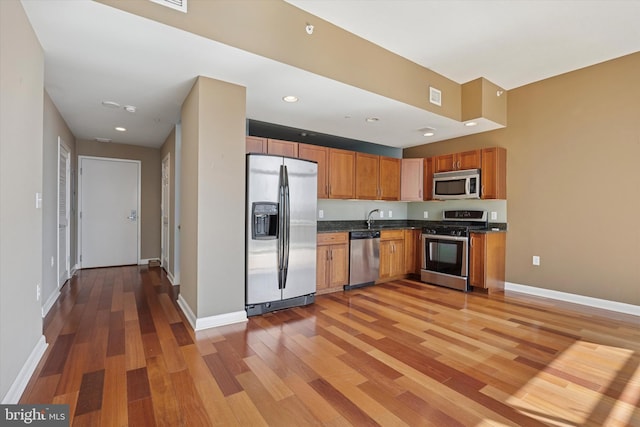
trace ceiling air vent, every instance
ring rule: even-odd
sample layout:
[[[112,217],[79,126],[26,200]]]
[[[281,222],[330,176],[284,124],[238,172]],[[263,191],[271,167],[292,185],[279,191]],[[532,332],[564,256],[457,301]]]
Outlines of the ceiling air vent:
[[[155,3],[160,4],[165,6],[182,12],[187,13],[187,0],[149,0]]]

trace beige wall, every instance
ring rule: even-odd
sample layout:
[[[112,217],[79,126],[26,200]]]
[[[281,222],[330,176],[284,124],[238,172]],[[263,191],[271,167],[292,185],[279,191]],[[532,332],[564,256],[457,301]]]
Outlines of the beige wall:
[[[58,194],[58,138],[60,137],[70,151],[71,169],[71,178],[75,176],[76,167],[75,144],[75,138],[46,91],[44,98],[43,146],[43,240],[42,263],[43,274],[42,281],[42,304],[46,304],[53,295],[57,295],[58,275],[57,255],[58,245],[58,224],[57,220],[58,210],[57,198]],[[70,230],[71,268],[75,265],[77,243],[75,210],[70,206]],[[71,186],[71,200],[73,204],[75,188],[73,180]],[[51,263],[52,256],[55,260],[53,267]]]
[[[632,304],[640,305],[640,228],[635,224],[640,208],[640,175],[636,172],[640,151],[640,52],[509,91],[508,128],[404,150],[404,157],[429,156],[488,146],[507,147],[507,198],[509,230],[507,240],[507,281],[515,283]],[[535,267],[531,263],[533,254],[541,257],[541,266]]]
[[[42,209],[35,209],[36,193],[43,193],[43,148],[44,54],[19,1],[2,0],[0,4],[0,220],[0,403],[17,403],[17,396],[7,396],[8,392],[22,393],[12,388],[22,367],[30,368],[26,363],[31,354],[38,358],[38,342],[44,339],[42,332],[41,302],[36,299],[36,285],[42,281]]]
[[[159,259],[160,255],[161,235],[160,225],[161,221],[161,164],[160,149],[113,143],[101,143],[85,140],[78,140],[76,146],[76,155],[81,156],[91,156],[137,160],[141,161],[141,210],[140,214],[141,240],[141,247],[140,258],[145,259]]]
[[[170,212],[168,216],[169,218],[169,232],[170,236],[169,241],[169,265],[164,267],[167,272],[175,283],[175,244],[177,231],[176,228],[175,218],[176,182],[176,131],[174,127],[161,148],[161,161],[164,161],[167,155],[169,156],[170,181],[169,184],[169,208]]]
[[[180,188],[181,212],[181,294],[198,319],[244,311],[245,277],[244,227],[245,193],[245,88],[220,81],[199,77],[183,104],[182,115],[181,184]]]

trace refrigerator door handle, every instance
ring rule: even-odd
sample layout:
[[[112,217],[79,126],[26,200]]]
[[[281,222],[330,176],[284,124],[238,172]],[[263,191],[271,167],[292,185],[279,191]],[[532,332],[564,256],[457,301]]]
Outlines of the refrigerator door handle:
[[[290,237],[290,196],[289,189],[290,191],[288,176],[288,171],[286,165],[284,167],[284,206],[285,204],[284,213],[284,237],[283,239],[284,243],[283,266],[282,273],[283,277],[282,284],[282,289],[286,288],[286,284],[288,271],[289,261]]]
[[[284,288],[284,280],[283,274],[284,260],[285,220],[285,209],[284,186],[284,166],[281,164],[279,173],[278,200],[279,204],[278,221],[278,286],[279,290]]]

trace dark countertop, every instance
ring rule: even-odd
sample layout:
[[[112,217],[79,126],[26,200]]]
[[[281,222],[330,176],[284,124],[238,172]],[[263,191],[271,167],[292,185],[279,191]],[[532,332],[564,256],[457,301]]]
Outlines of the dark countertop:
[[[439,224],[441,221],[406,220],[378,220],[372,222],[371,229],[375,230],[394,229],[421,229],[430,225]],[[317,233],[344,232],[367,230],[367,226],[366,221],[317,221]],[[475,232],[487,233],[492,232],[507,232],[507,223],[489,223],[488,229],[472,230]]]

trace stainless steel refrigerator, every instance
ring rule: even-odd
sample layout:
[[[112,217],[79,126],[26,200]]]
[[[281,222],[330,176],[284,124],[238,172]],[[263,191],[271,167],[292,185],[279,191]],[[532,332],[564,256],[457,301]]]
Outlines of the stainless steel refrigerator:
[[[247,154],[246,255],[246,311],[249,316],[258,315],[285,308],[310,304],[315,301],[316,277],[316,254],[317,166],[315,162],[278,156],[259,154]]]

